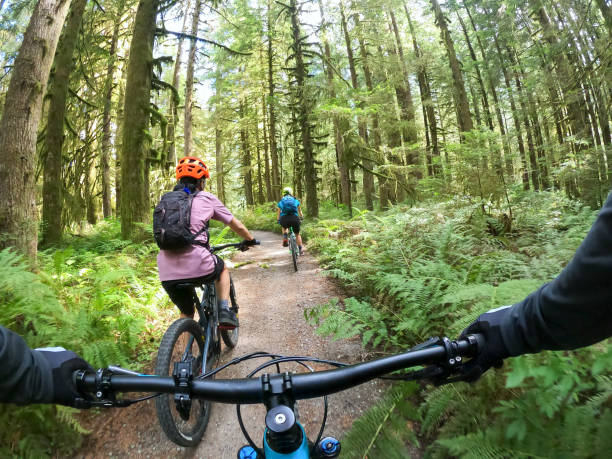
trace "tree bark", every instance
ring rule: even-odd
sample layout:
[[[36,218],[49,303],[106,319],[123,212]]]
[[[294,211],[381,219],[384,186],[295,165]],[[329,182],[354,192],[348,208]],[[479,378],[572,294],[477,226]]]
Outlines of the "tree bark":
[[[119,34],[119,30],[124,10],[125,0],[121,0],[118,5],[109,52],[104,93],[104,100],[102,120],[102,126],[101,155],[100,160],[102,172],[102,196],[103,214],[104,218],[110,218],[112,214],[111,193],[110,165],[111,147],[111,121],[112,99],[114,83],[114,76],[116,60],[116,52]]]
[[[348,209],[350,217],[352,214],[352,206],[350,177],[349,173],[351,165],[351,161],[345,147],[344,137],[349,128],[347,119],[340,119],[338,115],[334,114],[332,120],[335,144],[335,148],[340,182],[340,191],[341,203]],[[329,96],[332,100],[336,98],[336,94],[334,84],[333,70],[331,67],[331,49],[326,34],[327,23],[325,17],[322,1],[318,0],[319,7],[322,19],[321,28],[323,32],[323,42],[325,59],[323,63],[327,80],[327,84]]]
[[[374,209],[373,200],[373,196],[375,192],[374,180],[374,176],[371,171],[374,169],[374,163],[372,159],[371,149],[379,153],[381,142],[379,124],[379,118],[378,113],[374,113],[372,117],[372,126],[371,130],[372,136],[372,143],[371,148],[366,149],[363,154],[362,165],[363,163],[363,188],[366,204],[366,208],[371,211]],[[357,31],[359,44],[361,61],[365,79],[366,87],[371,94],[373,91],[372,75],[369,65],[368,54],[363,37],[361,33],[361,28],[358,15],[355,15],[355,26]]]
[[[243,183],[246,202],[248,206],[254,205],[252,174],[250,147],[248,137],[248,127],[245,110],[245,102],[241,99],[239,103],[240,127],[240,134],[242,154],[241,156]]]
[[[272,182],[272,192],[275,197],[279,197],[281,192],[281,180],[279,168],[279,157],[277,144],[276,123],[276,112],[275,86],[273,68],[273,38],[272,23],[271,0],[268,0],[267,28],[268,36],[267,58],[268,62],[268,95],[269,125],[269,133],[270,151],[272,172],[271,176]]]
[[[461,65],[456,55],[452,38],[449,31],[446,19],[437,0],[431,0],[432,5],[436,20],[436,25],[440,28],[442,40],[445,46],[453,79],[454,96],[457,115],[458,125],[460,133],[469,131],[473,129],[473,124],[461,69]]]
[[[511,177],[514,175],[514,168],[512,162],[512,155],[508,140],[506,136],[505,124],[503,119],[496,87],[488,62],[488,58],[484,47],[474,20],[466,3],[463,3],[464,7],[469,19],[476,38],[487,78],[487,82],[493,99],[496,117],[502,139],[502,146],[504,154],[505,173]]]
[[[215,157],[216,173],[215,171],[217,190],[217,194],[219,198],[222,202],[226,202],[226,198],[224,184],[224,161],[222,145],[222,131],[219,127],[215,127]]]
[[[63,206],[62,153],[62,148],[64,140],[64,122],[70,75],[74,66],[73,56],[87,0],[73,0],[66,20],[66,24],[58,43],[53,68],[53,74],[48,88],[49,106],[45,140],[46,154],[44,158],[43,189],[42,228],[43,244],[53,244],[59,242],[63,234],[62,211]]]
[[[261,100],[262,104],[263,135],[264,147],[264,179],[266,187],[266,198],[268,202],[274,201],[274,197],[271,184],[271,179],[269,159],[269,145],[268,140],[267,121],[266,114],[267,110],[264,93],[265,93],[265,88],[263,88]]]
[[[389,14],[397,48],[398,57],[403,79],[399,101],[401,111],[401,118],[403,122],[403,127],[402,132],[406,151],[405,156],[407,165],[415,166],[410,174],[416,178],[421,178],[421,173],[416,167],[419,163],[418,153],[414,146],[418,140],[415,122],[416,115],[411,91],[408,71],[406,65],[403,49],[395,16],[393,11],[389,10]]]
[[[297,108],[297,126],[299,127],[301,138],[301,147],[303,151],[304,167],[304,174],[306,189],[306,198],[307,212],[310,217],[318,218],[319,213],[319,205],[317,193],[317,184],[318,180],[315,162],[314,148],[311,131],[312,127],[311,122],[311,110],[307,92],[306,79],[308,73],[303,54],[303,44],[304,38],[301,34],[296,0],[291,0],[290,4],[292,41],[292,48],[295,58],[295,68],[294,72]]]
[[[437,122],[433,106],[429,81],[424,62],[422,62],[422,53],[416,39],[416,35],[406,3],[404,3],[404,7],[408,22],[412,38],[415,55],[417,59],[417,77],[419,84],[424,115],[424,121],[428,143],[427,156],[427,165],[429,176],[437,176],[441,174],[440,156],[437,133]]]
[[[173,91],[170,95],[169,104],[170,117],[167,128],[168,145],[167,160],[169,170],[174,170],[173,166],[177,163],[176,152],[176,129],[179,120],[178,111],[179,99]],[[184,36],[180,36],[178,41],[173,73],[172,85],[178,93],[179,88],[181,63],[183,50]],[[184,15],[182,27],[182,34],[186,33],[188,13],[191,4],[191,0],[187,0]]]
[[[130,50],[125,95],[124,124],[123,132],[121,174],[121,217],[122,237],[126,239],[138,239],[144,236],[144,233],[137,223],[148,223],[151,215],[148,191],[148,179],[150,144],[149,124],[150,112],[150,96],[154,38],[159,0],[141,0],[136,13]]]
[[[197,46],[197,40],[193,39],[191,41],[188,57],[187,72],[185,86],[185,103],[184,126],[184,156],[192,156],[193,146],[193,136],[192,132],[193,124],[193,99],[194,75]],[[191,32],[191,36],[197,36],[198,30],[199,18],[202,4],[201,0],[195,0],[194,10],[192,19]]]
[[[508,71],[505,65],[505,60],[497,36],[494,36],[494,42],[496,47],[498,59],[499,59],[502,72],[510,103],[513,121],[517,134],[517,140],[522,167],[522,181],[524,190],[529,190],[529,181],[528,168],[526,163],[525,148],[520,123],[512,89]]]
[[[43,98],[58,41],[69,6],[68,0],[39,0],[33,12],[18,54],[15,60],[11,78],[5,98],[5,103],[0,122],[0,193],[4,201],[0,209],[0,248],[14,247],[35,264],[37,247],[37,229],[38,215],[36,205],[36,190],[35,175],[37,130],[39,125]]]

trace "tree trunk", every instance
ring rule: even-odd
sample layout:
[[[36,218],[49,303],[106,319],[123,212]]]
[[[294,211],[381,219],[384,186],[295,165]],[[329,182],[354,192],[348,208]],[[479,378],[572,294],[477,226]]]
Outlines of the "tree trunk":
[[[508,55],[511,63],[514,67],[513,72],[523,119],[527,139],[528,153],[531,169],[531,177],[532,185],[534,190],[540,190],[541,188],[539,180],[539,172],[536,157],[531,125],[525,99],[525,95],[523,94],[522,85],[514,57],[511,49],[508,49]]]
[[[436,25],[440,28],[442,40],[445,46],[453,79],[454,96],[459,129],[460,133],[469,131],[473,129],[473,125],[469,107],[469,104],[461,71],[461,65],[456,55],[453,42],[447,25],[447,21],[443,13],[437,0],[431,0],[436,20]]]
[[[268,62],[268,94],[269,98],[268,102],[269,118],[269,134],[270,150],[272,173],[271,172],[272,186],[272,193],[275,197],[279,197],[281,193],[281,180],[279,166],[279,157],[277,145],[276,124],[276,117],[275,108],[276,104],[274,75],[273,70],[273,36],[272,25],[271,0],[268,0],[267,28],[268,36],[267,58]]]
[[[352,86],[356,93],[359,89],[354,56],[352,48],[350,35],[349,35],[347,22],[342,1],[339,2],[341,18],[341,25],[346,47]],[[358,127],[358,131],[365,150],[369,149],[369,142],[367,130],[367,127],[362,117],[357,117]],[[349,190],[345,191],[345,183],[341,182],[342,193],[356,192],[356,182],[354,178],[354,170],[350,164],[346,164],[348,176],[345,180],[348,179],[351,185]],[[363,100],[357,100],[356,103],[359,108],[363,108]],[[346,159],[344,162],[347,163]]]
[[[493,99],[496,117],[502,139],[502,146],[504,154],[505,171],[511,178],[514,174],[514,168],[512,162],[512,155],[508,140],[506,136],[506,132],[501,110],[495,82],[493,81],[493,77],[488,63],[488,59],[481,39],[478,33],[475,22],[466,3],[462,3],[466,12],[477,40],[478,45],[487,78],[487,82]],[[500,162],[497,168],[501,169],[501,158],[499,158]],[[490,127],[493,131],[492,121]]]
[[[424,121],[428,143],[427,156],[427,162],[428,172],[430,176],[437,176],[441,174],[440,157],[437,134],[437,121],[435,115],[428,76],[426,71],[425,64],[422,60],[422,53],[417,41],[415,32],[406,3],[404,3],[404,8],[407,18],[412,38],[415,55],[417,59],[417,77],[419,84],[424,115]]]
[[[149,128],[151,80],[154,38],[158,5],[158,0],[141,0],[136,13],[131,44],[126,85],[122,150],[121,177],[121,215],[122,237],[126,239],[137,239],[144,236],[142,229],[138,227],[137,223],[148,223],[151,215],[148,191],[148,158],[150,151]]]
[[[297,124],[299,128],[301,136],[301,147],[303,151],[304,167],[304,175],[306,187],[306,202],[308,215],[312,217],[317,218],[319,214],[319,205],[317,193],[317,185],[318,179],[315,165],[314,148],[311,131],[312,127],[311,122],[311,109],[309,105],[306,83],[306,79],[308,72],[304,61],[303,48],[303,42],[304,38],[301,33],[296,0],[291,0],[290,4],[291,8],[292,49],[295,55],[295,72],[294,70],[297,108]]]
[[[607,29],[610,36],[612,39],[612,4],[607,3],[606,0],[595,0],[598,5],[606,24]]]
[[[119,94],[117,108],[117,129],[115,137],[116,141],[115,148],[116,153],[115,164],[115,207],[117,215],[120,215],[121,203],[121,159],[123,148],[122,149],[123,136],[124,114],[124,86],[123,84],[124,78],[120,78],[119,89]]]
[[[249,148],[248,131],[248,127],[245,110],[245,104],[243,100],[239,101],[240,129],[240,134],[242,154],[241,158],[243,182],[246,202],[248,206],[254,205],[253,186],[252,177],[251,156]]]
[[[375,192],[374,181],[374,176],[372,173],[374,166],[370,149],[366,149],[363,154],[362,162],[363,166],[363,188],[366,204],[366,208],[371,211],[374,209],[373,200],[373,196]],[[373,91],[373,85],[371,72],[368,61],[368,55],[364,40],[360,30],[359,16],[355,15],[355,24],[358,34],[358,40],[360,49],[360,53],[366,87],[371,94]],[[379,118],[377,112],[372,115],[372,143],[371,148],[379,153],[381,144],[379,125]]]
[[[217,195],[222,202],[226,202],[226,198],[224,184],[224,162],[222,146],[222,131],[219,127],[215,127],[215,157],[216,173],[215,171],[217,190]]]
[[[51,244],[59,242],[63,233],[62,218],[63,199],[62,160],[62,149],[64,138],[64,122],[70,75],[74,65],[73,55],[87,0],[74,0],[67,16],[65,27],[58,43],[53,68],[53,74],[48,88],[49,106],[45,140],[46,154],[44,158],[43,188],[42,227],[43,244]]]
[[[194,76],[197,46],[197,40],[193,39],[191,41],[188,57],[187,72],[185,86],[185,103],[184,126],[184,156],[191,156],[193,149],[193,136],[192,132],[193,124],[193,98]],[[195,5],[192,19],[191,36],[197,36],[202,2],[199,0],[195,0]]]
[[[111,146],[111,121],[112,99],[114,83],[114,76],[116,60],[116,50],[118,41],[120,25],[124,10],[125,0],[121,0],[118,5],[109,52],[104,93],[104,100],[102,122],[101,156],[100,160],[102,172],[102,196],[103,214],[104,218],[108,218],[112,217],[110,166]]]
[[[418,142],[415,120],[416,116],[410,85],[409,76],[405,61],[403,49],[395,16],[393,12],[389,9],[389,14],[397,48],[398,58],[403,78],[403,83],[401,86],[401,96],[398,100],[401,110],[401,116],[403,127],[402,131],[406,152],[405,154],[406,164],[414,167],[411,174],[414,178],[421,178],[422,175],[417,168],[419,162],[418,153],[414,146]]]
[[[168,123],[167,130],[168,144],[167,161],[169,170],[174,170],[173,166],[177,163],[176,152],[176,130],[178,123],[178,106],[180,101],[177,95],[179,89],[181,63],[184,41],[184,37],[180,36],[178,41],[177,50],[174,66],[172,84],[177,93],[173,92],[170,94],[169,105],[170,118]],[[187,3],[185,7],[182,28],[182,34],[186,33],[188,13],[191,5],[191,0],[187,0]]]
[[[497,36],[494,36],[494,42],[496,47],[498,59],[499,59],[502,72],[510,103],[513,121],[517,134],[517,140],[522,167],[522,181],[524,190],[529,190],[529,181],[528,168],[526,162],[525,150],[520,123],[512,89],[509,75],[505,65],[505,60]]]
[[[57,44],[69,6],[68,0],[39,0],[33,12],[18,54],[15,60],[0,123],[0,193],[4,201],[0,209],[0,248],[14,247],[21,252],[34,264],[36,260],[38,215],[36,205],[36,192],[35,173],[37,132],[41,116],[42,102]]]
[[[258,204],[262,204],[265,202],[264,197],[263,187],[262,168],[261,153],[259,137],[259,130],[257,124],[254,129],[255,135],[255,146],[257,157],[257,181],[258,187],[257,200]],[[255,111],[255,119],[258,120],[257,108]]]
[[[271,184],[271,179],[269,159],[269,146],[268,139],[267,122],[266,115],[267,109],[265,101],[264,91],[262,91],[262,95],[261,99],[262,105],[263,134],[264,146],[264,177],[266,188],[266,198],[268,202],[274,201],[274,197]]]
[[[349,170],[350,172],[351,162],[345,147],[344,136],[349,130],[348,122],[345,118],[341,119],[338,115],[334,114],[332,120],[335,143],[336,158],[339,171],[340,193],[342,204],[348,209],[350,217],[352,214],[352,203]],[[333,69],[331,67],[331,49],[326,34],[327,23],[325,20],[325,14],[323,8],[322,0],[318,0],[319,7],[322,19],[321,28],[323,32],[323,40],[325,61],[323,63],[327,80],[328,91],[330,99],[335,99],[336,95],[334,87]]]

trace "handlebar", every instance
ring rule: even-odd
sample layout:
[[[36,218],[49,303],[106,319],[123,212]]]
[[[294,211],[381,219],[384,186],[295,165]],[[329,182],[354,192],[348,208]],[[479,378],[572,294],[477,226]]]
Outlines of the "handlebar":
[[[239,247],[242,243],[243,242],[239,242],[237,243],[229,243],[221,245],[211,247],[210,249],[212,253],[222,250],[226,248],[235,247],[235,248]],[[260,245],[262,241],[256,240],[255,241],[252,245]]]
[[[482,335],[474,334],[458,340],[452,341],[447,338],[438,339],[436,344],[428,345],[399,354],[367,362],[330,370],[296,374],[265,374],[256,379],[252,378],[215,380],[209,379],[191,379],[189,386],[189,393],[196,397],[214,402],[236,404],[251,404],[264,403],[267,398],[274,394],[289,393],[294,400],[316,398],[342,391],[395,371],[416,366],[437,364],[450,370],[457,369],[461,366],[462,358],[476,355],[484,347],[484,339]],[[80,391],[89,393],[103,390],[113,392],[147,392],[170,393],[182,392],[184,388],[179,388],[173,377],[149,375],[109,374],[100,369],[95,373],[81,371],[75,372],[75,378]]]

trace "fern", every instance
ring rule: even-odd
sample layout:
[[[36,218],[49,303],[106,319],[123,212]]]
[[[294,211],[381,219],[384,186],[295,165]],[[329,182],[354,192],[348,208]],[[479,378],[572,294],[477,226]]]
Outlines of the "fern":
[[[362,417],[355,421],[351,430],[342,440],[343,451],[342,458],[405,458],[410,456],[405,443],[418,444],[416,436],[410,428],[407,429],[407,419],[418,421],[418,415],[414,406],[406,399],[415,392],[417,386],[413,383],[403,383],[395,386],[385,395],[381,401],[367,411]]]

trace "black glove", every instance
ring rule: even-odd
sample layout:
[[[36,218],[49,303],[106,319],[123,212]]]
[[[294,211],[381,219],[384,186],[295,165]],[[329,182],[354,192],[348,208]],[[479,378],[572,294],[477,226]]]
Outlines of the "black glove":
[[[485,372],[492,367],[501,368],[504,359],[511,356],[504,343],[501,332],[501,327],[503,320],[510,310],[509,306],[489,311],[481,315],[469,326],[463,331],[460,337],[462,338],[470,334],[481,333],[485,338],[485,345],[483,350],[464,365],[462,373],[464,374],[463,380],[474,382]]]
[[[254,239],[250,239],[252,240],[245,240],[241,241],[241,242],[238,248],[239,248],[239,250],[243,252],[249,250],[250,247],[255,245],[256,244],[256,240]]]
[[[79,370],[95,371],[88,363],[75,353],[71,351],[67,351],[62,348],[43,348],[35,350],[48,361],[52,373],[53,385],[53,396],[52,403],[57,403],[69,406],[75,406],[75,399],[84,397],[77,390],[73,376],[74,371]]]

